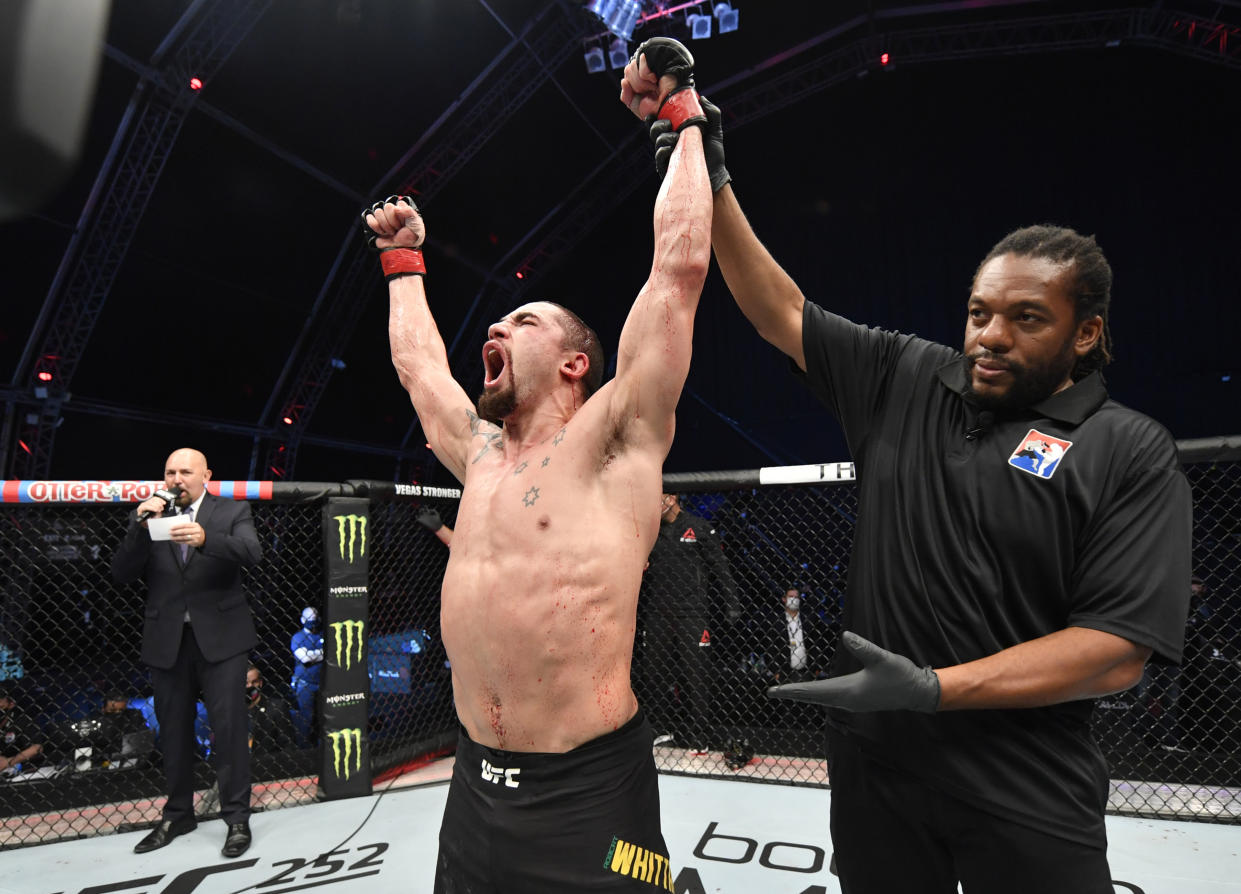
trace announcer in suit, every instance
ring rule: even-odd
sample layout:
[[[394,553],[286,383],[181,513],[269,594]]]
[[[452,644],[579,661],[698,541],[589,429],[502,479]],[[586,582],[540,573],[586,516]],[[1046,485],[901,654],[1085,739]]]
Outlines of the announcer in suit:
[[[170,454],[164,474],[165,488],[179,487],[181,492],[172,506],[157,496],[141,503],[130,517],[128,530],[112,561],[113,576],[121,584],[144,578],[147,589],[141,659],[150,669],[161,748],[169,791],[161,822],[134,849],[137,854],[160,848],[197,826],[193,810],[195,749],[194,726],[197,695],[201,690],[213,736],[213,759],[219,784],[221,817],[229,826],[222,855],[237,858],[249,847],[250,780],[245,683],[249,650],[258,643],[255,628],[242,586],[241,570],[260,561],[261,549],[248,503],[220,498],[205,492],[212,473],[202,452],[184,447]],[[185,522],[171,527],[172,541],[153,541],[140,514],[186,515]]]

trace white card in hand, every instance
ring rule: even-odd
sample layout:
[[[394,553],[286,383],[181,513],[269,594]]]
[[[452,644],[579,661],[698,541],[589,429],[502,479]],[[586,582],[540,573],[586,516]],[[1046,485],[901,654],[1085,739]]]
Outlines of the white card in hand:
[[[170,531],[173,526],[186,523],[191,521],[182,515],[175,515],[166,517],[154,517],[148,520],[147,524],[150,537],[153,541],[166,541],[172,539]]]

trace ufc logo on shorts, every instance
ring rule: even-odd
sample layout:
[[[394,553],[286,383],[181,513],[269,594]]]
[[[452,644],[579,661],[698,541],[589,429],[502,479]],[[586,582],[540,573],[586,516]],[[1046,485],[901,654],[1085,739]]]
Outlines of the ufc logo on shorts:
[[[503,782],[506,787],[518,788],[520,784],[516,777],[521,772],[520,768],[502,768],[491,765],[487,760],[483,759],[481,763],[482,770],[481,775],[483,779],[495,784]]]

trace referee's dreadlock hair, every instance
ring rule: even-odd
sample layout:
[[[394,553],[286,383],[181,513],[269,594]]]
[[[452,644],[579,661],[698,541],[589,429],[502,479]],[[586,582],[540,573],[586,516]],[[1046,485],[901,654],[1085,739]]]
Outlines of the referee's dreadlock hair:
[[[1008,254],[1031,258],[1044,258],[1056,263],[1072,266],[1067,284],[1069,295],[1074,303],[1077,323],[1096,315],[1102,318],[1103,326],[1099,338],[1092,350],[1077,360],[1071,374],[1074,382],[1095,371],[1100,370],[1113,360],[1111,334],[1108,320],[1112,271],[1094,237],[1080,235],[1072,229],[1050,225],[1039,225],[1019,229],[1006,236],[994,246],[980,264],[975,276],[991,259]]]

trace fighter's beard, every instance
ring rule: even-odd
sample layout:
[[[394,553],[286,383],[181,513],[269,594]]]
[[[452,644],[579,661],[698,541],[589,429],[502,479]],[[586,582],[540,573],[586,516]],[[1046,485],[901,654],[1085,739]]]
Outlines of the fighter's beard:
[[[498,389],[480,394],[477,401],[478,409],[478,414],[482,419],[500,426],[504,419],[513,413],[517,405],[516,389],[511,384],[508,388]]]

